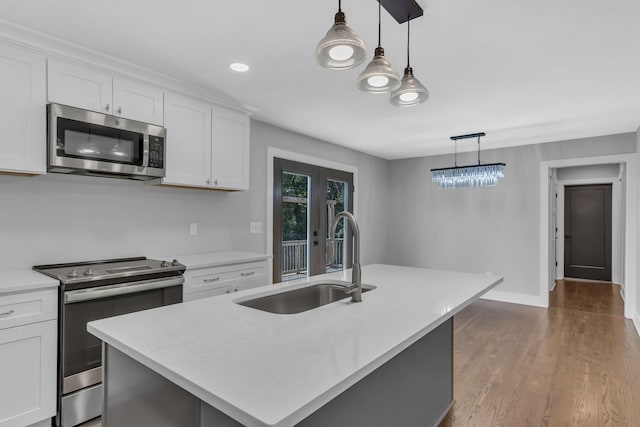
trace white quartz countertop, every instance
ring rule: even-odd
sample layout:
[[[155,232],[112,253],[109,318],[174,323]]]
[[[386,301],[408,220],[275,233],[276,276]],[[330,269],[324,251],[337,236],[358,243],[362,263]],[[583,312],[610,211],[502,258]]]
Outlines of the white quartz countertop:
[[[350,280],[350,271],[327,274],[297,281],[267,286],[92,322],[88,324],[88,331],[244,425],[251,426],[293,426],[438,326],[502,281],[501,277],[485,274],[473,274],[384,265],[369,265],[362,268],[363,283],[378,287],[363,295],[363,303],[352,303],[347,299],[297,314],[274,314],[238,305],[236,301],[279,292],[291,286],[301,287],[322,279]]]
[[[8,293],[29,291],[50,288],[57,288],[61,282],[57,280],[32,270],[28,269],[7,269],[5,270],[0,270],[0,295]]]
[[[214,252],[178,255],[161,258],[162,259],[176,259],[189,269],[193,269],[213,267],[225,265],[258,261],[262,261],[271,257],[265,254],[239,251],[221,251],[219,252]]]

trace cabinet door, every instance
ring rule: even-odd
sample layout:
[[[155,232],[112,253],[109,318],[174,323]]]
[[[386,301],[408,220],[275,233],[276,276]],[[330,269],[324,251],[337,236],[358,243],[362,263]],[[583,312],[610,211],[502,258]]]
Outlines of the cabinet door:
[[[122,78],[113,78],[113,114],[138,121],[155,124],[163,126],[163,90],[158,87]]]
[[[214,106],[212,110],[212,186],[216,188],[235,190],[249,190],[249,154],[250,140],[249,119],[246,114]]]
[[[50,59],[48,63],[48,96],[49,102],[57,103],[108,114],[112,114],[112,78],[110,74],[94,68],[77,64],[64,62]]]
[[[22,326],[0,330],[0,413],[0,427],[19,427],[31,424],[54,416],[56,411],[56,346],[57,320],[51,320]]]
[[[24,50],[5,45],[0,45],[0,108],[0,170],[10,172],[32,174],[41,174],[46,172],[46,65],[45,58]]]
[[[206,187],[210,186],[211,156],[211,105],[205,102],[173,93],[165,93],[165,126],[167,131],[166,140],[166,175],[162,182],[164,184],[184,186]]]

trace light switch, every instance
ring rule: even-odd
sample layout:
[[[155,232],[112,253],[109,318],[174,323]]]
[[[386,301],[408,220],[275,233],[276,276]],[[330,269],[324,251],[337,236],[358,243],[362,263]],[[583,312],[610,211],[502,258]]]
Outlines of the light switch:
[[[253,234],[258,234],[262,233],[262,223],[260,222],[250,222],[250,233]]]
[[[190,235],[194,236],[197,235],[197,223],[191,223],[190,226]]]

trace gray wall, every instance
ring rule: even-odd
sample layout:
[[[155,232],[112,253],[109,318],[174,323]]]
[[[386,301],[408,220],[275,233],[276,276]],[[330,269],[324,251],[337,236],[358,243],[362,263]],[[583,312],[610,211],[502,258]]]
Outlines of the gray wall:
[[[235,233],[237,246],[255,251],[266,252],[265,243],[265,234],[251,235],[241,231],[249,230],[249,221],[258,221],[263,223],[266,232],[266,216],[267,194],[271,195],[271,189],[266,189],[267,159],[267,148],[271,147],[358,167],[358,188],[356,188],[358,207],[358,219],[361,232],[361,255],[363,264],[386,262],[387,247],[386,243],[387,237],[388,211],[387,196],[389,192],[388,179],[389,161],[332,144],[257,121],[252,121],[251,134],[251,189],[236,208],[246,210],[245,222],[241,225],[242,229]]]
[[[358,201],[360,205],[364,264],[385,261],[387,214],[385,199],[387,193],[388,163],[384,160],[258,122],[251,122],[251,191],[231,193],[152,186],[124,180],[51,174],[35,177],[0,175],[0,268],[29,268],[35,264],[154,254],[166,256],[229,249],[266,252],[266,234],[249,234],[249,221],[266,222],[266,153],[268,145],[356,166],[361,174]],[[192,221],[198,224],[198,236],[189,236],[189,225]]]
[[[394,264],[474,272],[491,272],[504,276],[505,281],[497,290],[534,296],[539,294],[540,280],[539,218],[540,212],[540,161],[636,152],[636,134],[622,134],[600,137],[483,151],[483,162],[506,162],[505,176],[496,187],[446,190],[439,190],[431,180],[430,169],[449,166],[453,164],[453,156],[449,155],[391,161],[389,175],[391,191],[388,203],[393,210],[389,226],[389,262]],[[458,157],[458,164],[474,163],[474,153],[466,153]]]
[[[634,322],[637,330],[640,335],[640,316],[638,313],[640,310],[640,289],[636,288],[636,313],[634,313]],[[640,152],[640,128],[636,133],[636,140],[637,146]],[[640,265],[640,250],[636,249],[636,255],[637,265]],[[635,232],[640,242],[640,228],[637,223]],[[640,166],[637,170],[637,175],[635,178],[639,183],[640,181]],[[640,186],[637,187],[638,198],[637,201],[640,206]],[[633,179],[635,177],[628,176],[628,179]],[[638,274],[636,271],[636,281],[638,278]],[[640,153],[637,157],[640,158]],[[629,232],[633,232],[630,229]],[[625,234],[627,231],[625,229]]]
[[[565,180],[588,179],[611,178],[615,178],[619,176],[620,170],[620,164],[604,164],[600,165],[581,166],[571,167],[557,168],[557,181]]]

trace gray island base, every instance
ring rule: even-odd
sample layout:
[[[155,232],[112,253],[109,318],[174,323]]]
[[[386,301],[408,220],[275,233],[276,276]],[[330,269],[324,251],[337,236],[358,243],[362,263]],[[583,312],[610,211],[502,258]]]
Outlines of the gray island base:
[[[451,408],[453,394],[453,317],[449,319],[295,425],[307,427],[345,426],[354,427],[398,426],[411,427],[437,426]],[[167,379],[108,344],[104,342],[104,400],[103,423],[105,427],[138,427],[142,425],[152,425],[156,427],[212,427],[241,426],[238,422]],[[262,387],[257,383],[254,387]]]

